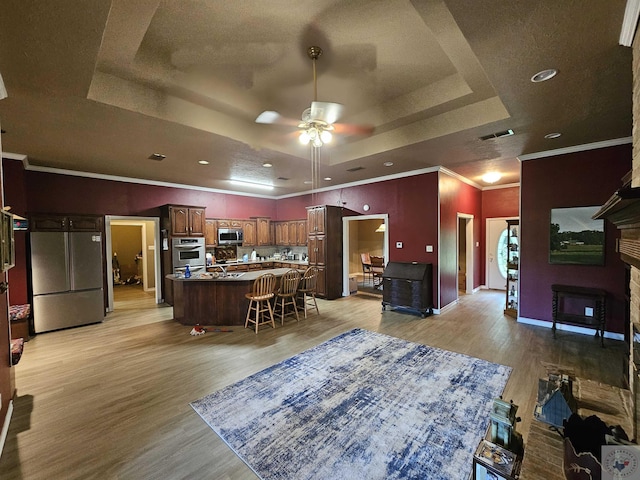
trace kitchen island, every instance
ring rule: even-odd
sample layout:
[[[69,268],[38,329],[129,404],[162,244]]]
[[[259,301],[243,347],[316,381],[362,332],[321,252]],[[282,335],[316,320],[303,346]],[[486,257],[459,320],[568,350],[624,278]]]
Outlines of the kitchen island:
[[[249,303],[244,294],[251,292],[255,279],[264,273],[273,273],[277,278],[283,275],[291,268],[273,268],[275,269],[257,270],[242,272],[231,272],[226,275],[215,278],[209,274],[194,275],[190,278],[178,277],[172,274],[165,276],[172,283],[173,293],[173,319],[185,325],[221,326],[244,325]]]

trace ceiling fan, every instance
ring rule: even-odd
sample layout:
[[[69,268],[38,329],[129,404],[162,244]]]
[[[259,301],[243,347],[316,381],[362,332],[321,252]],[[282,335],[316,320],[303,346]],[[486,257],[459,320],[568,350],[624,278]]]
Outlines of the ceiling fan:
[[[300,121],[283,117],[275,111],[264,111],[256,118],[255,123],[292,126],[296,126],[300,129],[299,142],[305,145],[310,144],[316,148],[330,142],[334,133],[352,135],[370,135],[373,131],[373,126],[344,124],[336,123],[340,117],[344,108],[341,104],[330,102],[317,102],[317,83],[316,62],[323,52],[319,46],[312,46],[308,48],[307,53],[313,64],[313,77],[314,97],[310,107],[304,110]]]

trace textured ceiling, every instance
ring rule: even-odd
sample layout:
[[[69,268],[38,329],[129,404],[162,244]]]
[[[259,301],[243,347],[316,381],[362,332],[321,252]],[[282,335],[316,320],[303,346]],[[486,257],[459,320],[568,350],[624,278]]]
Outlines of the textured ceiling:
[[[203,0],[92,0],[78,1],[3,0],[0,22],[0,68],[9,96],[0,102],[3,151],[26,156],[31,167],[61,169],[237,191],[227,180],[234,178],[275,185],[274,197],[309,190],[310,148],[298,144],[294,127],[255,124],[254,120],[263,110],[273,110],[288,118],[298,119],[313,99],[312,64],[305,52],[310,45],[319,45],[324,53],[318,60],[318,100],[344,104],[342,123],[375,126],[372,136],[340,134],[320,154],[323,187],[440,166],[460,174],[482,186],[481,175],[490,169],[503,172],[502,184],[520,181],[518,156],[631,136],[631,49],[617,45],[625,6],[625,0],[511,0],[386,0],[312,1],[268,0],[221,1]],[[545,68],[558,68],[559,74],[547,83],[533,84],[530,76]],[[512,128],[514,136],[481,141],[479,137]],[[167,156],[160,162],[147,159],[154,151]],[[543,139],[549,132],[562,132],[558,140]]]

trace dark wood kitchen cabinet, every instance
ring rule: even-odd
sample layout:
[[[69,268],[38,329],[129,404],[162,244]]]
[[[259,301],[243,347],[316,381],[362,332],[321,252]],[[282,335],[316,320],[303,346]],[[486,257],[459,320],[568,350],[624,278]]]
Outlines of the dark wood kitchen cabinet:
[[[298,246],[302,246],[307,245],[307,220],[298,220],[297,223],[297,242],[296,242]]]
[[[163,216],[168,217],[170,226],[170,232],[171,236],[205,236],[206,224],[205,211],[204,207],[168,205],[163,208]]]
[[[317,282],[317,296],[329,299],[334,299],[342,297],[342,208],[334,206],[314,206],[307,208],[307,240],[309,260],[309,265],[317,267],[319,271]]]
[[[256,218],[257,242],[256,241],[257,246],[267,246],[272,245],[271,228],[271,222],[269,218]]]
[[[102,232],[104,223],[102,216],[82,215],[66,215],[44,214],[32,214],[30,217],[30,231],[98,231]]]
[[[256,228],[256,224],[255,220],[243,220],[242,223],[243,237],[243,241],[242,245],[246,247],[247,246],[255,246],[257,243]]]
[[[217,246],[217,223],[215,219],[205,219],[205,243],[206,247],[213,247]]]

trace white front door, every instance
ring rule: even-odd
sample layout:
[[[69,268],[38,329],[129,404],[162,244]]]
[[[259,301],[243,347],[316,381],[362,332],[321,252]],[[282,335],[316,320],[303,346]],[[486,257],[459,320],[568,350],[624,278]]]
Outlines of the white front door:
[[[507,225],[505,219],[499,218],[487,219],[487,233],[486,270],[486,285],[488,289],[506,290],[506,255]]]

